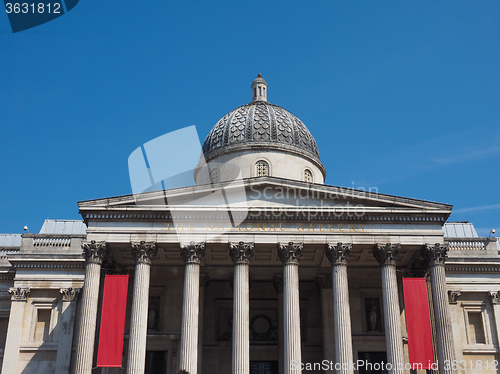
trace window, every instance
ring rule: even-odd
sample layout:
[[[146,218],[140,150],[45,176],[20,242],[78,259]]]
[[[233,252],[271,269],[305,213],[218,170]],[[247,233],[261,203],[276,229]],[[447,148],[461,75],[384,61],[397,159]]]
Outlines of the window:
[[[303,178],[304,182],[312,183],[313,182],[313,178],[312,173],[309,169],[306,169],[304,172],[304,176]]]
[[[269,176],[269,166],[267,162],[263,161],[258,161],[256,164],[256,175],[257,177],[264,176]]]
[[[37,309],[37,316],[35,326],[34,341],[48,341],[51,315],[51,309]]]
[[[489,316],[484,302],[464,301],[461,304],[464,314],[466,342],[464,346],[464,352],[472,353],[481,351],[482,350],[493,349],[493,345],[490,328]]]
[[[213,169],[211,172],[211,179],[212,183],[218,183],[220,181],[219,170],[220,169]]]
[[[485,339],[483,325],[482,316],[480,312],[469,312],[468,314],[469,330],[469,334],[470,344],[486,344]]]

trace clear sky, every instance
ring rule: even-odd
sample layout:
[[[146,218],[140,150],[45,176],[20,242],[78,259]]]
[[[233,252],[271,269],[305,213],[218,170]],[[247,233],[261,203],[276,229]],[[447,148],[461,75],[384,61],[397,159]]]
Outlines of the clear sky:
[[[80,219],[76,201],[131,194],[127,160],[131,152],[142,144],[161,135],[186,126],[196,125],[202,141],[216,122],[229,111],[251,101],[250,83],[260,72],[269,84],[268,100],[291,111],[303,121],[315,137],[327,175],[326,184],[348,187],[377,188],[382,193],[453,204],[455,210],[449,220],[468,220],[474,223],[480,235],[486,236],[493,227],[500,235],[500,21],[500,1],[255,1],[214,2],[210,1],[106,1],[82,0],[70,13],[39,27],[12,34],[6,13],[0,16],[0,123],[1,196],[0,233],[22,233],[24,224],[37,233],[45,219]]]

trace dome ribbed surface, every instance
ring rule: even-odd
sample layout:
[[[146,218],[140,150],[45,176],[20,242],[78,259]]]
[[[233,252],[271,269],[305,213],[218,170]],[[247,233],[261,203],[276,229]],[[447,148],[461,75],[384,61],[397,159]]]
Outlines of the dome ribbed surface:
[[[239,150],[259,147],[261,149],[277,149],[294,152],[308,156],[321,164],[319,153],[315,140],[304,124],[294,115],[282,108],[264,101],[255,101],[237,108],[220,119],[204,140],[203,152],[207,161],[220,154]]]

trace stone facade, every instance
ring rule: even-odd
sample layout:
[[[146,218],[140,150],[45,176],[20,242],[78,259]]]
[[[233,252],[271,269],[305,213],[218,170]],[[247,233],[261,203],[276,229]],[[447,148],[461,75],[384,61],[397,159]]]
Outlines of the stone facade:
[[[214,161],[241,163],[245,178],[237,182],[246,195],[245,205],[240,200],[233,211],[222,201],[208,208],[192,205],[177,206],[174,223],[171,205],[160,203],[170,196],[193,201],[228,185],[223,181],[172,190],[148,192],[139,197],[125,196],[79,202],[83,222],[45,222],[56,229],[23,235],[18,242],[0,238],[0,354],[2,374],[57,373],[85,374],[154,373],[175,374],[182,370],[199,374],[223,373],[246,374],[297,373],[301,363],[312,373],[332,373],[336,370],[320,366],[323,361],[346,364],[341,373],[354,373],[349,364],[357,360],[409,362],[402,277],[426,277],[435,360],[439,360],[439,372],[468,374],[497,372],[495,362],[499,360],[500,320],[500,261],[495,238],[479,238],[472,229],[458,233],[465,223],[446,223],[452,209],[449,205],[324,185],[322,166],[310,140],[308,149],[287,149],[273,145],[272,136],[265,147],[224,151],[224,146],[215,146],[212,132],[207,143]],[[96,368],[103,280],[107,274],[129,274],[129,281],[122,368]],[[254,92],[253,106],[267,107],[267,84],[260,76],[251,87],[265,89]],[[220,218],[220,211],[241,212],[244,205],[246,219],[232,226]],[[252,175],[253,163],[261,159],[269,160],[268,175]],[[312,170],[313,183],[302,178],[303,168]],[[268,119],[273,127],[276,114],[268,110]],[[456,360],[457,366],[445,367],[444,360]],[[409,374],[405,368],[389,372]],[[232,111],[224,124],[238,114]],[[411,374],[425,374],[422,369]]]

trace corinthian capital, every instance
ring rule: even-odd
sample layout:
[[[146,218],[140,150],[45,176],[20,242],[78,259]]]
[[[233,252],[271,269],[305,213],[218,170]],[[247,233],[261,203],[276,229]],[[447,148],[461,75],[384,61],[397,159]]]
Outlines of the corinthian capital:
[[[134,256],[136,264],[142,263],[150,265],[157,252],[156,242],[148,242],[142,241],[140,242],[131,242],[132,252]]]
[[[422,249],[422,255],[426,260],[430,266],[435,266],[440,265],[444,266],[444,264],[448,256],[448,247],[449,246],[437,243],[433,245],[426,244]]]
[[[394,244],[389,243],[385,244],[376,244],[373,249],[373,254],[375,258],[381,266],[388,265],[396,265],[396,260],[401,248],[401,244]]]
[[[63,288],[59,290],[62,295],[62,300],[72,302],[70,301],[76,300],[76,299],[78,295],[82,290],[81,288]]]
[[[12,287],[11,289],[10,287],[8,291],[11,295],[11,300],[22,301],[26,301],[30,293],[30,288],[28,288]]]
[[[89,263],[95,263],[101,265],[103,261],[103,259],[107,256],[108,252],[108,247],[107,243],[103,241],[99,243],[93,240],[89,242],[83,242],[82,247],[84,254],[85,260]]]
[[[279,243],[278,252],[279,257],[284,265],[287,264],[294,264],[298,265],[299,261],[303,254],[303,243],[298,243],[291,242],[287,243]]]
[[[254,243],[246,243],[241,241],[237,243],[229,243],[229,250],[230,256],[234,264],[234,265],[241,264],[248,264],[250,260],[254,253]]]
[[[332,266],[335,265],[346,265],[349,258],[352,247],[352,244],[344,244],[340,243],[335,244],[329,243],[326,246],[326,255]]]
[[[489,293],[491,300],[493,304],[500,304],[500,291],[490,291]]]
[[[199,264],[203,258],[205,253],[205,243],[203,242],[197,243],[191,242],[189,243],[181,244],[181,255],[186,265],[187,264]]]

